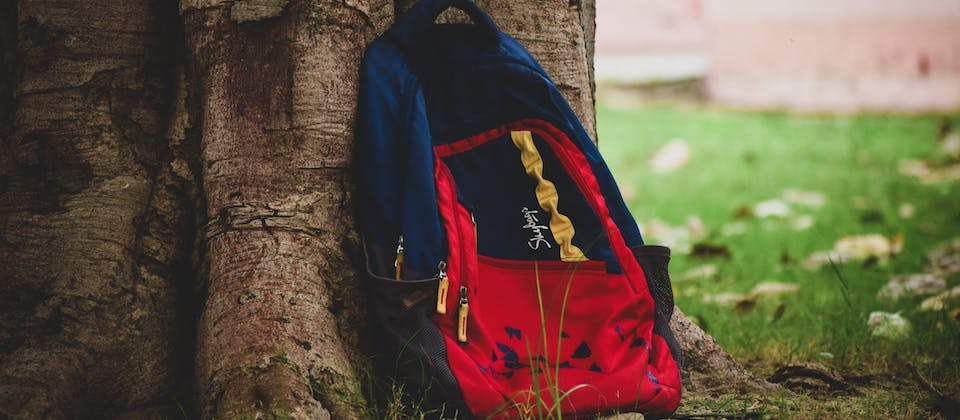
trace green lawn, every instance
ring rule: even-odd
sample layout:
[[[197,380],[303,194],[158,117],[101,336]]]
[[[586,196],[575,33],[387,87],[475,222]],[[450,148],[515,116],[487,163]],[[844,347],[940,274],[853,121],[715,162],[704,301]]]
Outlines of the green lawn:
[[[927,251],[960,235],[960,180],[926,183],[898,171],[903,159],[925,160],[937,168],[953,163],[941,152],[939,133],[944,116],[799,116],[781,113],[738,112],[686,106],[666,106],[613,109],[601,106],[597,114],[600,148],[642,229],[656,218],[679,230],[693,216],[703,222],[694,238],[658,237],[656,227],[643,232],[648,243],[666,239],[679,245],[708,244],[721,255],[675,252],[671,265],[677,304],[733,355],[764,376],[781,365],[817,361],[848,375],[867,376],[866,388],[894,390],[893,394],[857,403],[882,406],[860,414],[907,415],[924,401],[895,401],[898,395],[921,395],[905,364],[911,362],[935,385],[956,396],[960,374],[960,323],[948,316],[960,303],[949,300],[942,310],[920,311],[919,304],[928,296],[911,296],[897,300],[878,298],[878,293],[894,275],[927,272]],[[880,257],[811,269],[803,265],[809,255],[834,248],[835,241],[847,236],[878,234],[890,239],[902,234],[903,250],[885,262]],[[902,340],[873,336],[866,322],[872,311],[898,312],[913,325],[910,335]],[[689,144],[690,160],[672,172],[656,173],[650,168],[651,155],[674,138]],[[759,283],[784,283],[799,286],[797,291],[724,302],[707,302],[705,298],[726,293],[747,294]],[[784,217],[760,217],[752,212],[757,204],[774,198],[790,210]],[[800,190],[801,202],[824,198],[822,206],[784,199],[788,190]],[[704,277],[683,274],[712,265],[715,272]],[[947,276],[948,287],[960,286],[960,276]],[[952,116],[953,125],[960,128],[960,117]],[[799,411],[819,418],[818,412]]]

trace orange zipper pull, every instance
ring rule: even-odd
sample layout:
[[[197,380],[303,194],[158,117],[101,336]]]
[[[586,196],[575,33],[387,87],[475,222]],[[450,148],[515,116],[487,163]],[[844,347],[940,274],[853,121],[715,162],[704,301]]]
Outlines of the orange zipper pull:
[[[458,341],[461,343],[467,343],[467,324],[469,309],[468,299],[467,295],[468,291],[466,286],[460,286],[460,297],[458,313]]]
[[[446,304],[449,288],[449,280],[445,271],[446,266],[446,262],[442,261],[438,264],[439,272],[439,280],[436,310],[437,314],[447,314]]]
[[[401,271],[404,260],[403,236],[401,235],[399,238],[398,246],[396,251],[395,268],[395,280],[401,280]]]

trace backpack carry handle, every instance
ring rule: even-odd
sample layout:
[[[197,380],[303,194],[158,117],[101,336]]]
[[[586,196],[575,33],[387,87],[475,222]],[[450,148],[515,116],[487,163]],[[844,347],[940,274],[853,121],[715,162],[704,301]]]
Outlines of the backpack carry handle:
[[[463,11],[472,19],[474,23],[487,29],[492,41],[496,41],[499,30],[490,17],[471,0],[418,0],[405,14],[401,16],[389,31],[392,37],[405,49],[413,47],[419,35],[430,27],[441,13],[451,7],[455,7]]]

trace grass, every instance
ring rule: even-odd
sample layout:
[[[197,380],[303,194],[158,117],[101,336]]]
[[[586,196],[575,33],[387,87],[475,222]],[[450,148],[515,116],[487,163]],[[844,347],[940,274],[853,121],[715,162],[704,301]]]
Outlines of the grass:
[[[893,275],[924,272],[927,252],[937,244],[960,236],[960,182],[922,183],[897,171],[902,159],[922,159],[938,164],[946,163],[938,141],[941,116],[799,116],[782,113],[740,112],[688,106],[656,106],[616,109],[601,106],[597,113],[600,148],[639,223],[658,218],[672,225],[682,225],[691,215],[701,219],[707,235],[698,241],[729,251],[729,258],[675,253],[670,266],[678,305],[736,358],[765,376],[781,365],[817,361],[847,374],[871,378],[863,395],[847,406],[861,414],[899,417],[923,413],[921,393],[905,367],[909,361],[943,391],[957,395],[960,370],[960,324],[946,315],[958,303],[954,302],[943,311],[919,312],[920,296],[893,301],[876,296]],[[876,233],[888,237],[903,235],[903,252],[884,263],[871,260],[811,270],[801,264],[813,252],[830,250],[841,237]],[[822,208],[791,205],[792,213],[811,216],[813,225],[805,230],[792,229],[790,220],[749,216],[756,203],[781,197],[787,188],[820,192],[827,198]],[[872,336],[866,321],[872,311],[899,312],[913,324],[913,335],[901,341]],[[799,291],[760,298],[742,305],[706,302],[702,297],[727,292],[745,294],[762,281],[799,285]],[[672,172],[654,173],[647,162],[657,150],[672,139],[682,139],[690,146],[691,158],[685,166]],[[763,401],[760,405],[780,414],[792,413],[799,418],[815,418],[836,409],[831,402],[795,407],[789,402]],[[708,277],[679,280],[679,274],[712,263],[717,271]],[[914,207],[912,218],[900,214],[905,204]],[[957,275],[947,279],[949,286],[960,285]],[[950,116],[953,126],[960,126],[960,116]]]

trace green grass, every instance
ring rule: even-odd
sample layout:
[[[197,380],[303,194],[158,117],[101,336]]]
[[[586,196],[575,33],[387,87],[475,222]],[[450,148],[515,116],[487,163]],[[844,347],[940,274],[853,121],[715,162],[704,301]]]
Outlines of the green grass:
[[[781,113],[751,113],[682,106],[666,106],[613,109],[602,107],[597,111],[600,150],[614,174],[638,223],[656,218],[679,226],[690,216],[699,216],[709,233],[701,242],[725,246],[731,258],[707,258],[675,253],[671,265],[678,305],[734,356],[763,375],[786,363],[818,361],[848,373],[885,375],[912,383],[904,365],[911,361],[931,381],[956,393],[960,367],[960,325],[945,314],[956,302],[939,312],[923,312],[916,310],[922,298],[909,298],[894,302],[876,296],[893,275],[924,272],[927,252],[939,243],[960,236],[960,182],[925,184],[897,172],[901,159],[923,159],[939,164],[946,162],[939,149],[938,132],[943,116],[799,116]],[[904,236],[904,251],[885,264],[853,263],[811,271],[800,264],[810,253],[832,249],[836,240],[845,236],[872,233]],[[790,206],[798,213],[811,215],[815,223],[807,230],[793,230],[787,221],[737,215],[759,202],[780,197],[785,189],[817,190],[826,196],[826,204],[819,208]],[[730,304],[704,303],[703,296],[726,292],[746,293],[761,281],[799,284],[799,292],[759,298],[753,310],[738,311]],[[901,312],[913,325],[914,335],[902,342],[872,336],[865,325],[870,311]],[[687,142],[693,152],[686,166],[669,173],[653,173],[648,162],[657,149],[676,137]],[[677,281],[678,274],[705,264],[716,264],[718,274],[705,278]],[[723,225],[741,223],[742,233],[723,235]],[[903,218],[898,211],[905,202],[916,208],[913,217]],[[960,277],[947,278],[949,286],[960,286]],[[960,126],[960,116],[951,116],[954,126]],[[829,360],[820,355],[824,351],[833,355]]]

